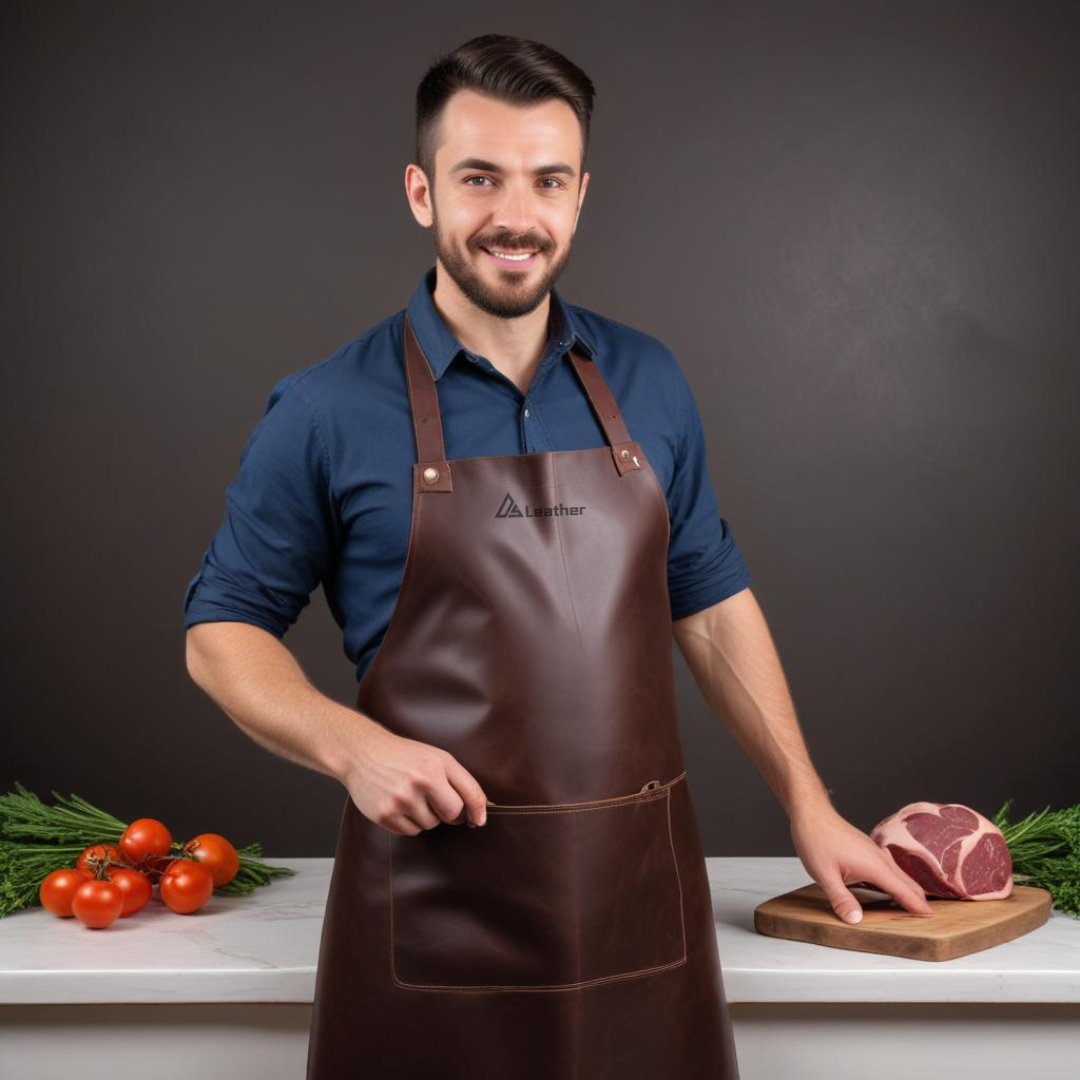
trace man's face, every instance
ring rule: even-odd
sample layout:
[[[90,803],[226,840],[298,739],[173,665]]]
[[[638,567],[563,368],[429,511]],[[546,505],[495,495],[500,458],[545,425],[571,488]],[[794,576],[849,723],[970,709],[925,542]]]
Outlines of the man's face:
[[[484,312],[508,319],[529,313],[543,301],[566,265],[588,176],[579,177],[582,146],[580,126],[571,108],[560,98],[525,107],[509,105],[465,89],[450,98],[441,117],[441,142],[436,151],[434,191],[431,195],[431,218],[436,257],[464,294]],[[495,251],[518,257],[502,259]]]

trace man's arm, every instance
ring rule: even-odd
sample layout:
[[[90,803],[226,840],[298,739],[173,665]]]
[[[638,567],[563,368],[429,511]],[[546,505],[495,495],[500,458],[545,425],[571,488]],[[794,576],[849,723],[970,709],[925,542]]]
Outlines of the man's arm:
[[[840,816],[830,802],[828,792],[812,764],[796,716],[790,692],[766,619],[749,587],[716,604],[672,623],[675,640],[710,707],[746,754],[782,804],[790,820],[793,843],[807,871],[827,893],[837,915],[850,921],[861,919],[861,906],[844,884],[866,881],[888,893],[911,912],[930,913],[923,889],[898,867],[891,855]]]
[[[186,663],[190,677],[252,740],[273,754],[340,780],[363,815],[391,832],[412,835],[443,822],[485,824],[486,798],[476,779],[450,754],[438,747],[394,734],[368,715],[328,698],[310,683],[291,651],[273,635],[259,627],[242,622],[218,621],[194,624],[186,631]]]
[[[292,652],[276,637],[256,626],[242,622],[215,621],[195,624],[186,631],[186,667],[191,678],[254,742],[277,756],[345,782],[375,721],[325,696],[310,683]]]
[[[721,602],[673,623],[674,637],[698,685],[716,715],[750,759],[783,806],[790,818],[831,809],[827,791],[811,762],[795,714],[793,701],[769,630],[752,590],[748,587]]]

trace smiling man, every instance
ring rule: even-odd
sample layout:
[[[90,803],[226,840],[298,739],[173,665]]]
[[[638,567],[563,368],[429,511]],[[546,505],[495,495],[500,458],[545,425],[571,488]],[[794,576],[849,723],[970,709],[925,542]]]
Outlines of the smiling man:
[[[558,97],[522,105],[463,87],[445,101],[438,116],[424,125],[418,137],[417,162],[406,169],[406,188],[413,214],[422,225],[433,227],[437,272],[433,304],[464,347],[499,359],[498,367],[524,392],[528,390],[547,338],[551,309],[550,295],[569,258],[572,240],[588,184],[588,174],[583,172],[582,128],[574,109]],[[571,147],[576,152],[573,162],[560,159]],[[455,152],[468,150],[460,159],[452,159]]]
[[[913,911],[927,911],[924,893],[875,843],[837,815],[809,760],[775,649],[732,532],[719,512],[708,471],[702,420],[679,363],[658,339],[561,298],[554,286],[569,258],[589,179],[585,167],[594,85],[564,56],[537,42],[490,34],[467,42],[432,66],[417,89],[416,160],[405,169],[406,198],[418,223],[432,229],[436,258],[404,307],[331,355],[277,383],[227,493],[227,514],[184,598],[189,673],[251,738],[276,754],[336,778],[347,789],[322,933],[308,1059],[308,1080],[360,1076],[486,1080],[731,1080],[739,1075],[715,937],[712,903],[677,722],[671,649],[673,634],[706,698],[786,808],[797,853],[841,915],[860,907],[844,883],[872,881]],[[360,680],[355,708],[328,699],[308,681],[281,639],[320,582]]]

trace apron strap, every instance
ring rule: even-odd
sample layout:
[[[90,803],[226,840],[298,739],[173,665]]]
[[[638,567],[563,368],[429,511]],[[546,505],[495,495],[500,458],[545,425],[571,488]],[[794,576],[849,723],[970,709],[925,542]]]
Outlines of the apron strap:
[[[406,375],[420,470],[420,490],[452,491],[450,471],[447,461],[436,386],[432,372],[406,313],[404,321]],[[619,475],[641,469],[638,456],[640,449],[630,437],[615,398],[594,361],[573,347],[569,354],[575,370],[603,430]]]
[[[569,355],[612,450],[613,458],[620,475],[641,469],[637,456],[640,450],[630,436],[613,394],[598,367],[592,359],[575,348],[571,348]]]
[[[446,462],[441,416],[433,373],[424,355],[406,313],[405,320],[405,355],[408,390],[422,483],[420,490],[452,491],[449,467]]]

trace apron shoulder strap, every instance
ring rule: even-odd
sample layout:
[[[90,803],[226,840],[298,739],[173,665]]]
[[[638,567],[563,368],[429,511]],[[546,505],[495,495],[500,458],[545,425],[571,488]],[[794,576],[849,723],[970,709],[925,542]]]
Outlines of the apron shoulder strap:
[[[631,439],[627,428],[613,394],[594,360],[575,348],[570,349],[571,360],[610,445],[615,463],[620,475],[640,468],[637,456],[639,449]]]

